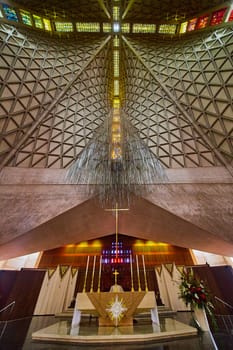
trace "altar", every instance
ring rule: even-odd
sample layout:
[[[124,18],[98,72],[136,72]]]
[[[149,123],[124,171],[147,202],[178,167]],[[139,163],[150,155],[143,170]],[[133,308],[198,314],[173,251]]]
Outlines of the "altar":
[[[77,294],[75,306],[72,321],[72,328],[79,326],[82,314],[89,314],[98,317],[99,326],[128,326],[133,325],[133,317],[140,313],[150,312],[152,323],[159,325],[159,321],[157,308],[155,294],[153,291],[145,292],[147,291],[135,291],[131,292],[105,292],[87,293],[85,292]]]

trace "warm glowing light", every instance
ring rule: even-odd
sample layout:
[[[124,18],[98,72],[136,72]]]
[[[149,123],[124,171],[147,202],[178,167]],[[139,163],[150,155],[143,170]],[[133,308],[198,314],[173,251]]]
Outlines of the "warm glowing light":
[[[94,240],[92,243],[92,247],[97,248],[103,247],[102,246],[101,241],[99,240]]]
[[[114,98],[113,103],[113,108],[116,109],[120,107],[120,99],[118,98]]]
[[[80,242],[77,246],[80,248],[84,248],[88,247],[88,242],[86,241],[82,242]]]

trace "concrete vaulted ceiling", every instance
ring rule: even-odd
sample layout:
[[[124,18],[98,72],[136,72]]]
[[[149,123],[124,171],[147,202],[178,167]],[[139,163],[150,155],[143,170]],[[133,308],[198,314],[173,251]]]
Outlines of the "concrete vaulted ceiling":
[[[113,215],[105,211],[94,199],[87,196],[84,186],[70,185],[65,182],[65,172],[92,138],[94,130],[108,117],[111,107],[113,80],[113,49],[111,37],[102,33],[73,34],[68,37],[59,37],[0,22],[1,48],[1,75],[3,83],[0,92],[0,160],[1,164],[0,181],[0,260],[111,234],[115,227]],[[233,28],[228,24],[178,38],[162,38],[155,35],[126,35],[120,39],[120,84],[122,108],[138,131],[139,136],[159,159],[167,174],[167,180],[161,185],[152,185],[150,194],[143,198],[135,197],[129,211],[121,214],[119,224],[120,233],[225,255],[233,256],[233,141],[233,108],[232,104],[233,88],[233,64],[232,60],[233,42]],[[128,0],[121,2],[125,16],[124,20],[133,23],[149,23],[189,18],[208,9],[221,5],[223,1],[173,1]],[[45,6],[41,1],[19,0],[18,5],[44,15],[53,20],[57,18],[87,21],[108,21],[107,12],[111,12],[112,2],[103,0],[47,1]]]

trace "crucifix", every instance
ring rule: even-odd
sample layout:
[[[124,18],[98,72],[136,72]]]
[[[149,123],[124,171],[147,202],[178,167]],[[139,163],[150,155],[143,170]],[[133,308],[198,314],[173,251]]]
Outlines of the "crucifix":
[[[116,264],[118,261],[118,236],[119,218],[119,211],[127,211],[130,209],[126,208],[118,208],[118,203],[116,203],[115,208],[109,209],[104,209],[107,211],[115,211],[115,231],[116,249],[116,254],[115,252],[116,260]],[[115,276],[115,284],[117,284],[117,276],[119,273],[116,268],[113,273]]]

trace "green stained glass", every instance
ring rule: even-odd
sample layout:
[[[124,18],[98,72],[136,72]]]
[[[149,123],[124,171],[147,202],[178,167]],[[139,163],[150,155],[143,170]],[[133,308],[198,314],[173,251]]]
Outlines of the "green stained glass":
[[[41,17],[34,14],[33,13],[33,18],[36,29],[37,28],[43,29],[44,28],[43,24],[42,19]]]
[[[31,17],[30,12],[23,10],[20,9],[19,11],[21,16],[22,22],[26,25],[32,26],[32,21]]]
[[[73,30],[73,24],[70,22],[55,22],[54,25],[55,23],[55,28],[57,32],[72,32]]]

